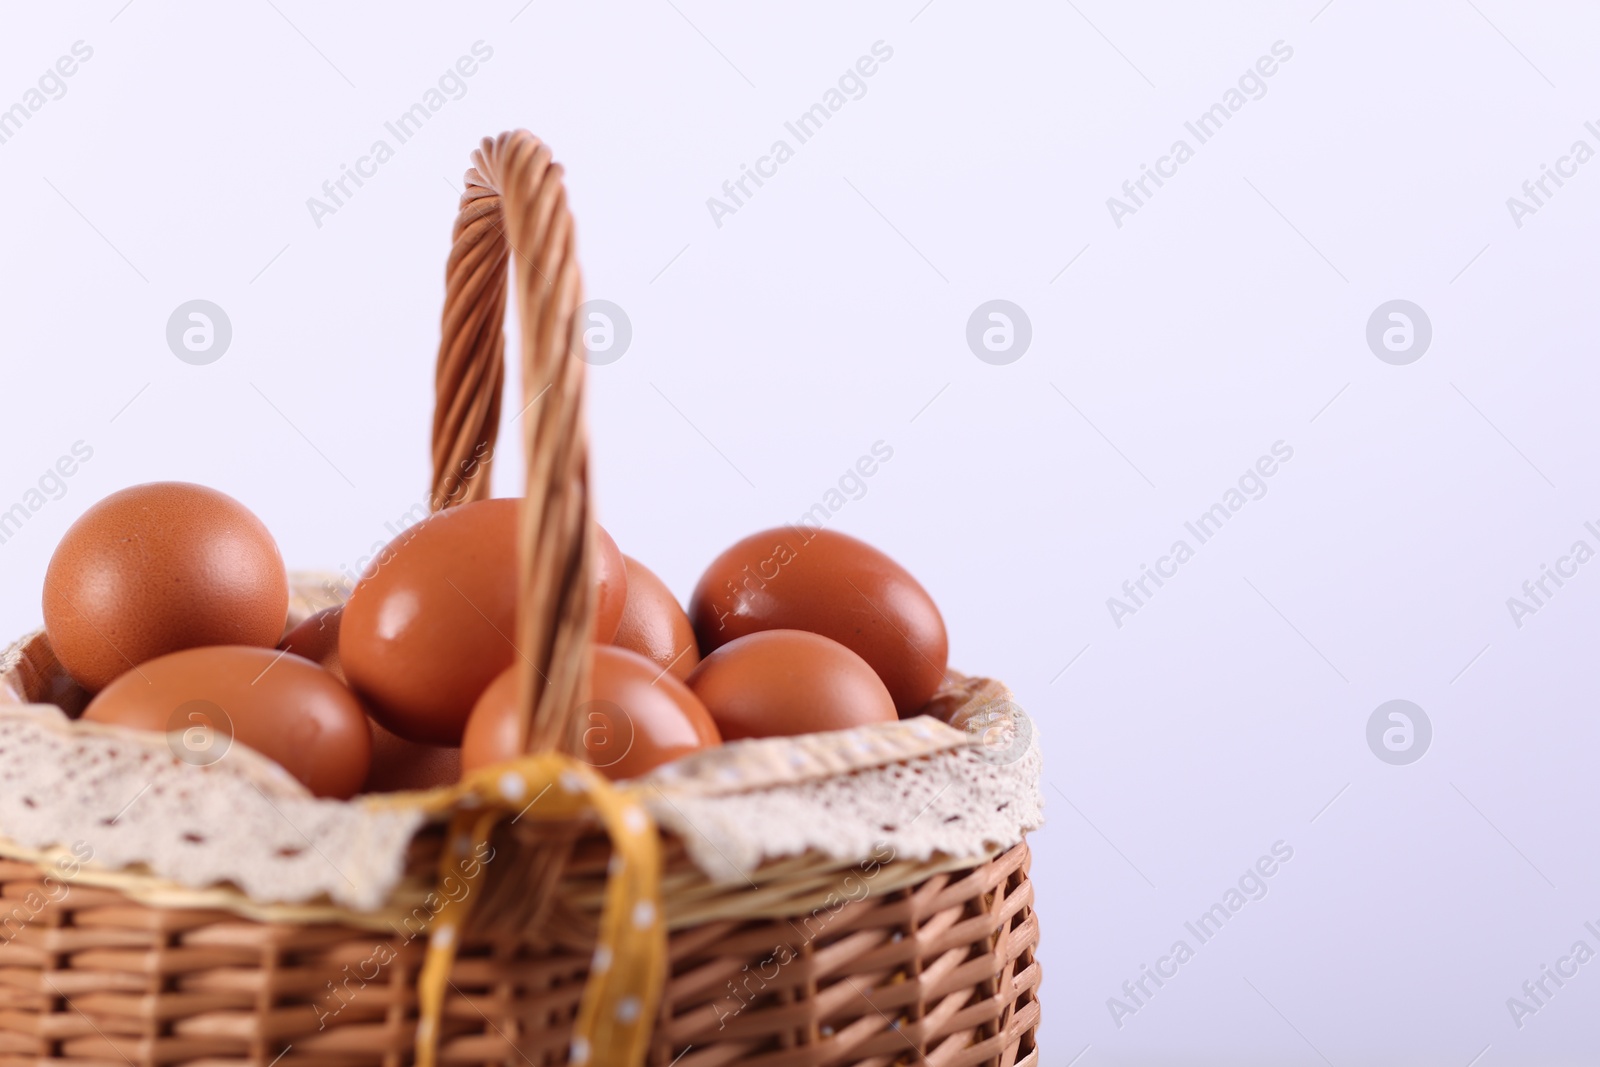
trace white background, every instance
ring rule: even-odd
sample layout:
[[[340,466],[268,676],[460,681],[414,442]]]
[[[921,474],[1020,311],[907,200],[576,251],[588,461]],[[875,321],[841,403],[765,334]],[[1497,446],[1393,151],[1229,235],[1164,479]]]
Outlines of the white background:
[[[1600,921],[1593,611],[1600,602],[1600,564],[1591,564],[1518,628],[1505,603],[1600,518],[1593,318],[1600,162],[1590,163],[1517,228],[1505,202],[1600,120],[1600,17],[1576,5],[1474,0],[1187,4],[810,4],[787,11],[697,0],[339,8],[288,0],[210,6],[113,1],[6,11],[0,30],[0,108],[13,104],[79,39],[95,54],[0,151],[0,318],[5,326],[0,510],[81,439],[94,456],[0,551],[0,633],[37,626],[41,576],[58,535],[99,496],[140,480],[188,479],[225,489],[261,514],[294,566],[350,565],[426,492],[432,372],[450,222],[468,153],[482,134],[525,125],[566,163],[588,293],[626,308],[635,336],[624,358],[589,375],[600,515],[619,543],[687,596],[701,568],[730,541],[805,512],[879,439],[895,454],[833,521],[904,561],[943,606],[956,666],[1009,681],[1045,737],[1049,826],[1032,838],[1044,940],[1044,1063],[1537,1064],[1593,1062],[1600,962],[1590,963],[1519,1029],[1505,1002]],[[1115,626],[1105,603],[1280,439],[1294,457],[1138,614]],[[494,56],[343,208],[316,227],[305,204],[480,39]],[[705,204],[880,39],[894,56],[741,210],[715,225]],[[1136,1014],[1114,1023],[1106,1001],[1157,958],[1277,840],[1294,858]],[[1294,56],[1138,213],[1114,225],[1105,201],[1158,156],[1279,40]],[[164,342],[168,314],[194,297],[218,302],[233,321],[233,346],[211,366],[182,364]],[[1032,319],[1032,347],[1007,367],[982,363],[965,344],[967,316],[992,297],[1016,301]],[[1415,300],[1433,321],[1432,347],[1409,367],[1381,363],[1365,342],[1367,316],[1393,298]],[[1368,715],[1394,697],[1425,708],[1435,737],[1419,763],[1391,767],[1367,748]]]

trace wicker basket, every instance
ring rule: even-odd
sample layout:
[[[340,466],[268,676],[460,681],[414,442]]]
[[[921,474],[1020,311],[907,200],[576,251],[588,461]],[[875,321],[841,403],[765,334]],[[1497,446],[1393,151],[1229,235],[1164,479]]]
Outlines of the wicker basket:
[[[523,131],[484,141],[467,176],[449,262],[434,425],[435,507],[485,497],[504,377],[502,329],[510,263],[515,259],[525,408],[518,417],[529,462],[523,525],[524,610],[518,623],[529,756],[448,789],[383,798],[428,813],[404,858],[405,875],[380,915],[322,901],[294,908],[251,899],[233,886],[186,887],[149,871],[64,861],[62,848],[23,847],[0,825],[0,897],[27,921],[8,925],[0,907],[0,1065],[52,1060],[98,1067],[219,1064],[350,1067],[452,1064],[795,1065],[928,1063],[951,1066],[1036,1064],[1038,933],[1024,842],[978,854],[913,860],[871,855],[871,893],[842,900],[837,887],[852,865],[808,854],[767,862],[732,886],[706,876],[677,836],[660,830],[626,782],[618,787],[570,757],[571,711],[586,693],[590,618],[587,452],[574,315],[582,297],[561,173],[540,141]],[[0,698],[79,711],[83,700],[39,634],[20,642],[0,664]],[[986,687],[957,677],[946,703],[975,703]],[[461,893],[429,893],[453,875]],[[87,729],[53,711],[62,732]],[[423,915],[419,925],[396,924],[395,915]],[[882,744],[916,744],[904,730]]]

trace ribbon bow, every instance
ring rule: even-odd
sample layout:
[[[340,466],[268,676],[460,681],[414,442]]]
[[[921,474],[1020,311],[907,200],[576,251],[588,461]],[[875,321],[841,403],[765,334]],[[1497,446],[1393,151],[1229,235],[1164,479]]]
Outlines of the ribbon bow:
[[[569,820],[595,812],[606,827],[613,850],[597,944],[574,1026],[569,1059],[572,1064],[636,1065],[643,1062],[665,977],[666,931],[661,902],[661,846],[655,822],[640,803],[625,796],[594,769],[568,756],[542,752],[476,773],[451,794],[453,813],[440,876],[466,874],[466,892],[445,901],[434,920],[424,965],[418,977],[419,1017],[416,1034],[417,1067],[436,1067],[443,1007],[461,931],[486,876],[486,864],[457,868],[459,856],[480,854],[495,826],[510,813],[541,820]]]

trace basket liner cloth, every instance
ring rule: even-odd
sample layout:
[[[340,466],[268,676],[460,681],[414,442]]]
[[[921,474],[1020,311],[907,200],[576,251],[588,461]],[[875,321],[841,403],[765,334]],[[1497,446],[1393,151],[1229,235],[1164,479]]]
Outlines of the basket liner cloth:
[[[6,704],[0,696],[0,852],[49,864],[52,854],[73,854],[85,874],[134,870],[191,890],[238,890],[256,905],[331,905],[364,913],[383,908],[405,876],[408,847],[425,822],[444,819],[461,797],[454,786],[423,793],[369,795],[345,802],[316,798],[277,765],[238,743],[218,762],[200,767],[178,759],[166,736],[71,720],[53,704]],[[810,853],[848,865],[887,846],[898,859],[985,858],[1016,843],[1041,824],[1038,745],[1030,730],[1012,740],[1001,759],[971,734],[927,716],[910,720],[818,735],[735,742],[678,761],[620,786],[644,804],[662,827],[681,838],[694,865],[713,883],[738,882],[765,863]],[[952,676],[945,706],[986,706],[1010,696],[998,683]],[[13,665],[34,635],[0,656],[0,673]]]

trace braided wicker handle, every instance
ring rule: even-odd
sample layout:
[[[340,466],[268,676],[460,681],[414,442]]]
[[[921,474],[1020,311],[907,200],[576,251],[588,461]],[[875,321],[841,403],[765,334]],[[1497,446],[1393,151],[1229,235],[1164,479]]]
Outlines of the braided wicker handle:
[[[483,140],[466,175],[446,273],[446,294],[436,376],[436,404],[433,431],[433,507],[439,509],[486,498],[501,409],[507,276],[512,254],[521,337],[522,410],[513,420],[520,423],[528,468],[519,532],[520,606],[515,643],[522,663],[519,691],[524,751],[572,750],[575,710],[587,697],[591,664],[590,645],[595,596],[591,581],[592,541],[588,486],[588,439],[583,415],[584,363],[575,315],[582,289],[562,171],[543,142],[521,129]]]

